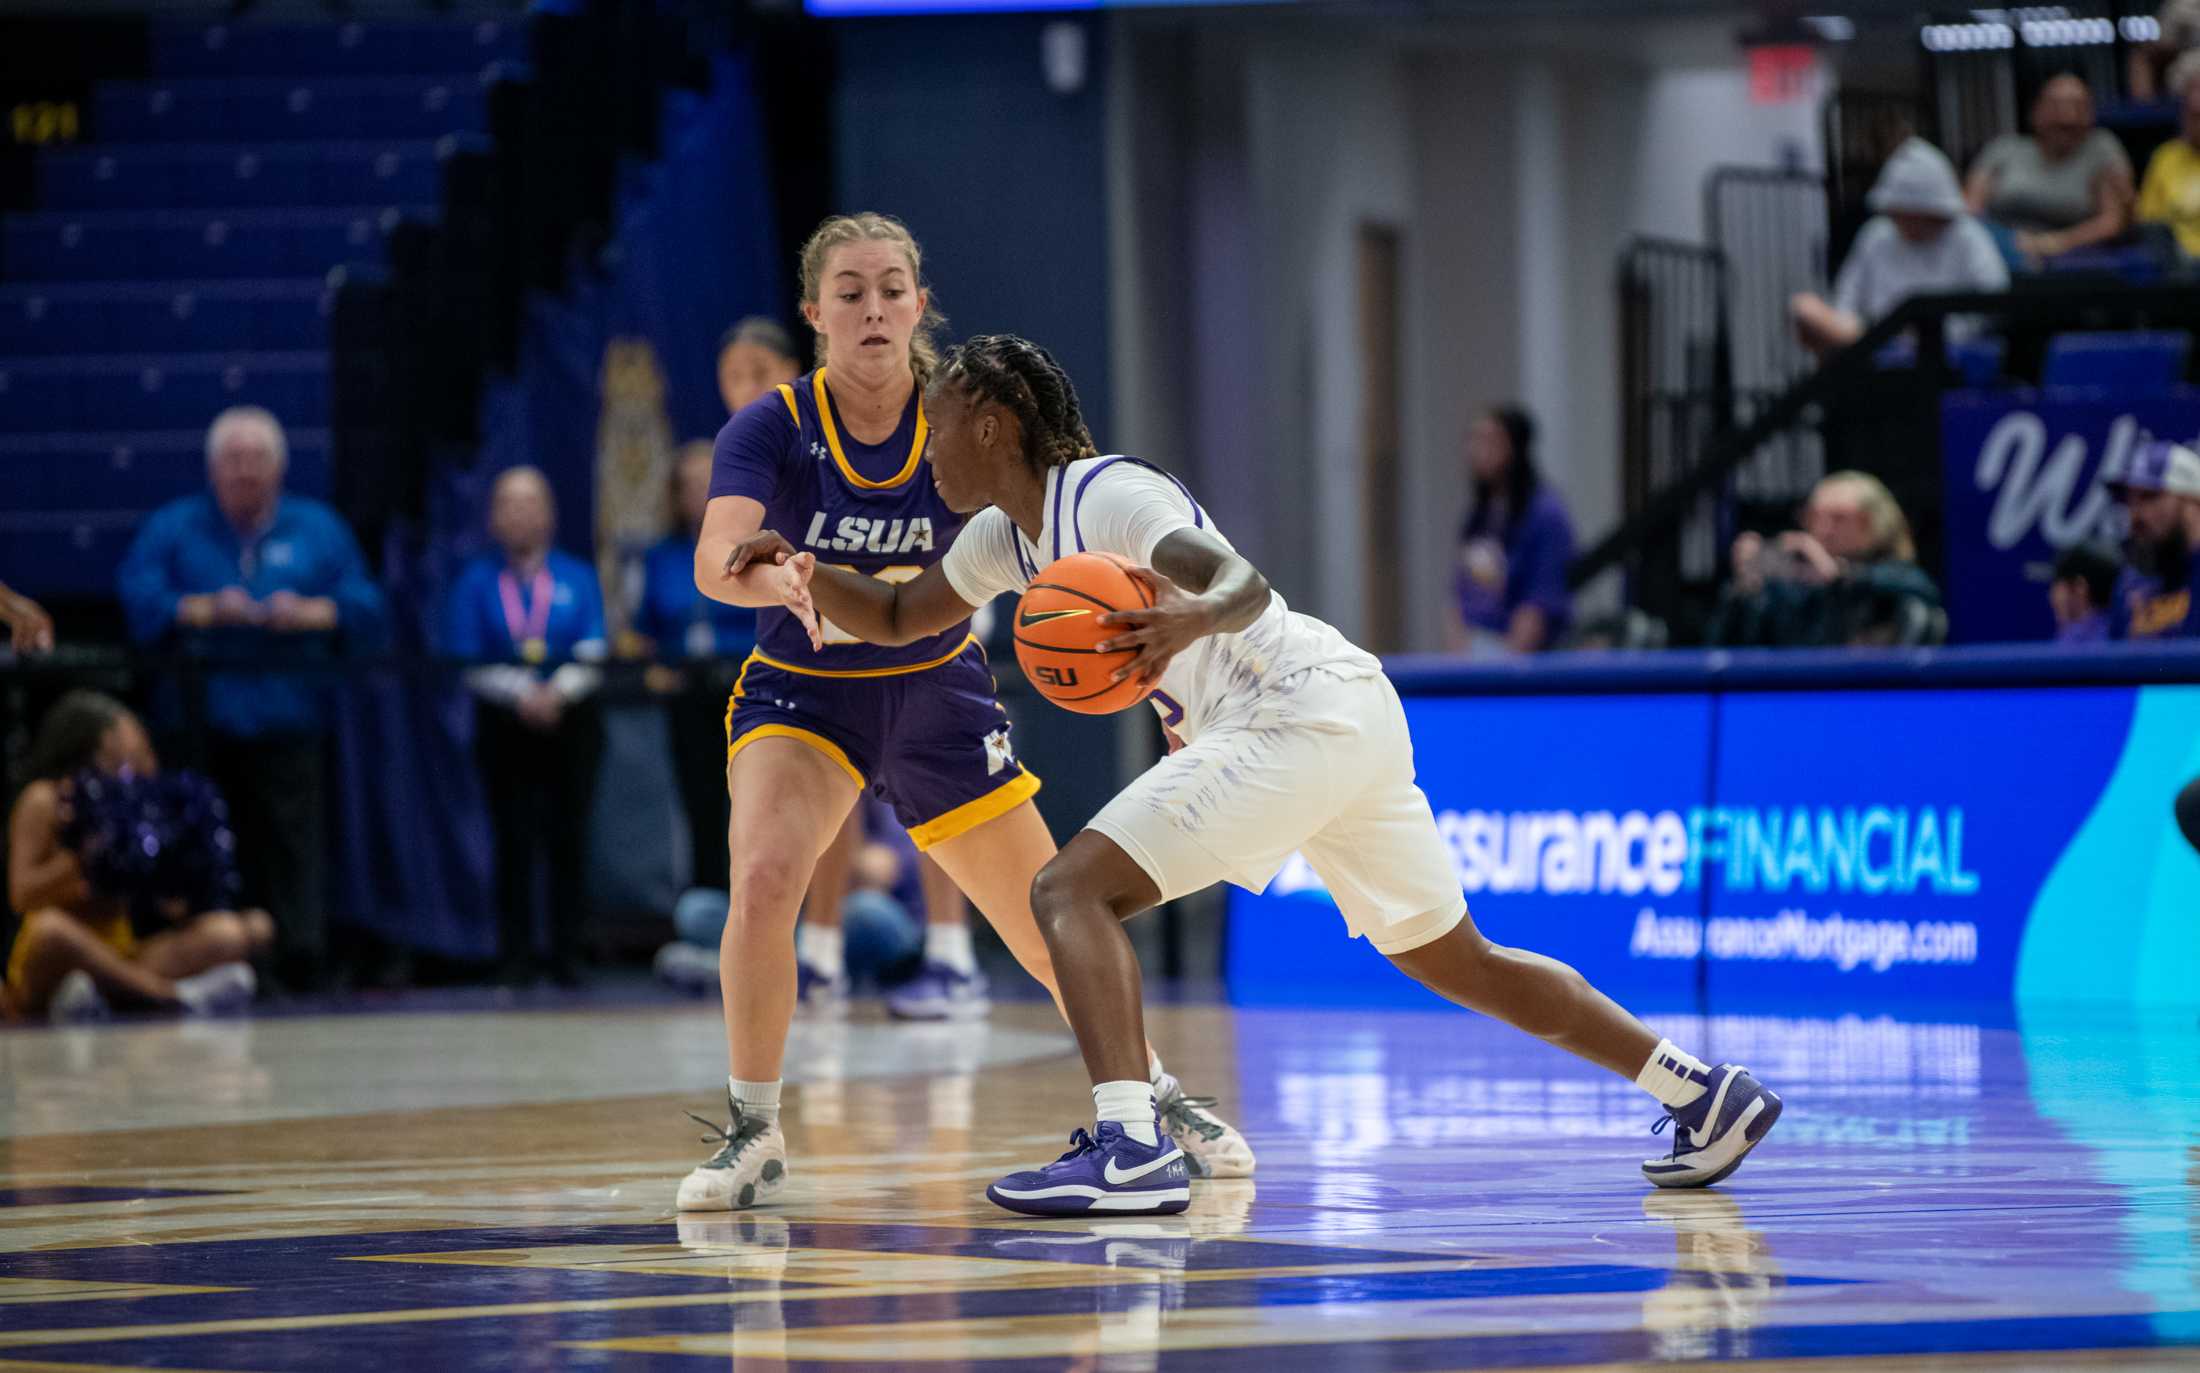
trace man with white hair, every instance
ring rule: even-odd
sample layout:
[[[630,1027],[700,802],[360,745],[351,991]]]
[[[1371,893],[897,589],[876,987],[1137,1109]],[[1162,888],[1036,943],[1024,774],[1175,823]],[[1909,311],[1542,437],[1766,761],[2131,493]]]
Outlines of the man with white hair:
[[[134,638],[143,647],[259,663],[308,665],[379,644],[387,621],[385,604],[349,528],[330,505],[283,491],[288,452],[282,425],[265,409],[243,405],[221,412],[206,434],[209,490],[173,501],[146,519],[117,573],[117,589]],[[269,910],[276,922],[282,979],[307,988],[325,977],[326,923],[323,903],[324,761],[330,675],[259,670],[206,676],[203,717],[207,761],[231,808],[246,903]]]

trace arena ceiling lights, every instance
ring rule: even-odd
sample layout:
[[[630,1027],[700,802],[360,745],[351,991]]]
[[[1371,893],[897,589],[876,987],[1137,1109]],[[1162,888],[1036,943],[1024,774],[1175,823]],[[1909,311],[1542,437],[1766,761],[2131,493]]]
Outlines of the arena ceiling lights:
[[[2119,23],[2104,17],[2076,17],[2066,7],[2052,6],[2007,10],[1973,9],[1973,23],[1927,24],[1920,29],[1920,44],[1934,53],[1982,52],[2012,49],[2020,38],[2027,48],[2050,48],[2113,45],[2119,38]],[[2152,15],[2127,16],[2120,21],[2120,38],[2129,43],[2150,43],[2160,36],[2159,24]]]

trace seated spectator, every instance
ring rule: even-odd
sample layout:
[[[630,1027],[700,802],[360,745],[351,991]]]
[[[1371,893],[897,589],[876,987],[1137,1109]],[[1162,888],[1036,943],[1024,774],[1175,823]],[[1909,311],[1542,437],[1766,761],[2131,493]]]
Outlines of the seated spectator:
[[[2184,256],[2200,258],[2200,81],[2187,76],[2180,88],[2180,135],[2159,146],[2150,158],[2137,201],[2136,216],[2142,223],[2166,225],[2173,233]]]
[[[2133,193],[2133,170],[2118,138],[2097,126],[2092,91],[2078,75],[2064,72],[2043,84],[2031,111],[2032,134],[2006,134],[1990,143],[1975,161],[1964,191],[1971,211],[1986,220],[2013,266],[2036,266],[2047,259],[2117,239],[2129,228]]]
[[[2110,608],[2114,604],[2116,586],[2122,567],[2121,560],[2110,550],[2091,544],[2077,544],[2060,551],[2053,565],[2049,590],[2050,605],[2057,627],[2055,641],[2064,644],[2089,644],[2107,641],[2111,632]]]
[[[802,374],[802,362],[787,330],[777,322],[763,316],[750,316],[738,322],[721,339],[717,364],[720,392],[729,414],[736,413],[777,386],[794,381]]]
[[[349,528],[328,504],[283,491],[288,452],[282,425],[264,409],[237,406],[217,416],[206,435],[210,491],[177,500],[147,518],[117,573],[117,590],[135,640],[146,647],[280,664],[326,664],[341,650],[372,650],[382,642],[386,607]],[[245,902],[269,910],[275,919],[284,981],[303,988],[322,981],[327,944],[322,867],[325,843],[323,755],[331,679],[323,674],[263,672],[210,674],[204,681],[209,770],[228,800],[237,832]]]
[[[1454,650],[1478,654],[1538,652],[1552,646],[1567,629],[1571,616],[1571,594],[1565,577],[1575,549],[1571,522],[1557,492],[1542,480],[1533,453],[1535,422],[1523,409],[1501,405],[1481,417],[1469,432],[1467,451],[1473,500],[1462,527],[1454,576],[1456,618],[1451,632]]]
[[[703,597],[695,585],[694,552],[709,494],[713,457],[713,442],[703,439],[684,446],[674,470],[673,503],[679,521],[675,529],[645,554],[642,594],[634,625],[659,665],[648,675],[652,689],[666,696],[669,741],[692,843],[692,886],[722,890],[727,886],[729,805],[726,781],[724,717],[736,663],[756,645],[756,611]]]
[[[2150,43],[2132,45],[2127,60],[2127,83],[2132,100],[2146,102],[2158,100],[2164,91],[2174,92],[2179,88],[2176,67],[2196,49],[2200,49],[2200,0],[2166,0],[2157,14],[2158,37]]]
[[[451,589],[444,648],[450,655],[476,663],[466,676],[476,700],[476,751],[493,827],[502,979],[514,984],[532,981],[536,970],[536,866],[546,860],[549,878],[548,974],[561,985],[576,985],[587,877],[588,823],[603,744],[602,722],[595,702],[605,650],[604,609],[592,567],[552,546],[556,515],[548,482],[535,467],[515,467],[501,474],[493,487],[488,526],[499,551],[478,557],[462,571]]]
[[[919,865],[920,856],[888,805],[869,795],[860,798],[850,814],[858,840],[841,906],[844,973],[851,979],[888,980],[923,950],[928,924],[912,911],[924,909],[931,895]],[[698,888],[683,895],[673,912],[676,938],[660,948],[653,963],[656,974],[663,981],[699,996],[720,990],[719,959],[729,905],[725,891]]]
[[[2128,513],[2130,533],[2127,549],[2129,561],[2117,583],[2110,607],[2112,637],[2119,639],[2152,639],[2200,637],[2200,618],[2193,615],[2195,579],[2200,579],[2200,455],[2185,446],[2156,441],[2142,446],[2131,456],[2127,469],[2109,486]]]
[[[51,617],[34,601],[0,583],[0,625],[8,629],[11,651],[20,655],[50,652],[55,642]]]
[[[33,742],[26,767],[30,780],[16,798],[8,822],[8,901],[20,918],[0,992],[0,1017],[104,1018],[110,1003],[209,1014],[248,1004],[257,982],[247,959],[269,944],[274,926],[264,910],[236,911],[235,845],[218,791],[196,774],[161,774],[149,740],[137,717],[110,697],[83,690],[67,693],[48,711]]]
[[[1866,199],[1875,216],[1862,227],[1837,277],[1831,302],[1807,291],[1792,298],[1791,313],[1800,341],[1814,352],[1827,353],[1852,345],[1869,327],[1912,295],[2003,290],[2009,283],[2008,269],[1990,236],[1966,211],[1952,164],[1930,143],[1911,137],[1891,155]],[[1968,333],[1967,321],[1950,320],[1950,334]]]
[[[1708,635],[1712,643],[1730,646],[1806,647],[1879,645],[1938,641],[1940,598],[1937,587],[1915,563],[1915,552],[1906,517],[1881,481],[1861,472],[1840,472],[1819,481],[1806,504],[1802,528],[1768,541],[1751,532],[1737,537],[1732,549],[1733,580],[1723,595]]]

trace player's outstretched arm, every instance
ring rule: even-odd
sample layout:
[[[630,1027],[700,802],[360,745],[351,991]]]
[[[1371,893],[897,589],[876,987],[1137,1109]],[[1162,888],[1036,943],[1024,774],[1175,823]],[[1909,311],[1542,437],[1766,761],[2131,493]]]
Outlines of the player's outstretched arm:
[[[892,583],[837,567],[816,564],[814,555],[799,552],[782,536],[771,530],[760,530],[733,546],[725,564],[728,577],[760,564],[795,570],[778,602],[803,615],[818,640],[813,617],[822,617],[860,640],[886,646],[900,646],[949,630],[975,613],[950,584],[940,563],[934,563],[910,582]]]
[[[1183,527],[1165,536],[1153,549],[1153,568],[1133,571],[1154,591],[1154,607],[1112,612],[1100,618],[1100,623],[1120,631],[1096,646],[1100,651],[1136,647],[1139,656],[1113,674],[1116,680],[1134,676],[1156,682],[1177,653],[1202,637],[1244,629],[1258,619],[1270,603],[1272,593],[1267,579],[1250,563],[1202,529]]]
[[[768,567],[751,565],[758,561],[768,564],[775,560],[747,558],[739,568],[734,563],[735,551],[760,531],[764,514],[762,503],[748,496],[718,496],[709,500],[694,556],[694,580],[699,591],[709,598],[732,605],[751,608],[783,605],[784,599],[776,579],[770,576]]]

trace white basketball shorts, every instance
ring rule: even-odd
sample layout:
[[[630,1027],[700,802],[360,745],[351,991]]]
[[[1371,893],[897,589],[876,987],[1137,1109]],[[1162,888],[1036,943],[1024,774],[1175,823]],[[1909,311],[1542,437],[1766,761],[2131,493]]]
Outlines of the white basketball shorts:
[[[1466,903],[1445,843],[1415,778],[1412,748],[1401,703],[1387,676],[1352,667],[1316,667],[1278,681],[1252,708],[1211,724],[1197,738],[1144,773],[1101,810],[1087,826],[1117,844],[1150,878],[1165,901],[1225,880],[1256,892],[1266,887],[1294,851],[1300,852],[1334,895],[1352,936],[1369,938],[1385,955],[1405,952],[1440,938],[1466,917]]]

